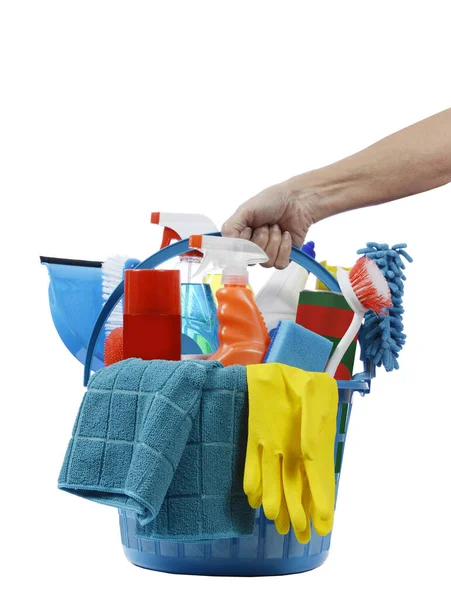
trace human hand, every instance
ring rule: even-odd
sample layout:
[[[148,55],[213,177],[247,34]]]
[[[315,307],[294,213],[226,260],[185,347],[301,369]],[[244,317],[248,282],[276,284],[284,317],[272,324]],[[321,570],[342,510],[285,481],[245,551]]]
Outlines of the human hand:
[[[315,212],[314,208],[317,196],[313,191],[303,189],[301,177],[297,177],[264,190],[240,206],[237,210],[224,224],[222,228],[222,235],[229,237],[239,237],[253,241],[267,253],[269,260],[262,266],[283,269],[288,266],[292,244],[300,248],[303,244],[309,227],[315,222]]]

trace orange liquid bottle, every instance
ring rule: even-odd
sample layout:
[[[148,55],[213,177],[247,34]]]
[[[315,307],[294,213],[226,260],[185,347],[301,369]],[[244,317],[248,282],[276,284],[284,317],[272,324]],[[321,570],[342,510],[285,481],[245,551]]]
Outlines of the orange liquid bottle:
[[[247,265],[267,261],[268,257],[257,245],[247,240],[196,235],[190,237],[190,247],[201,249],[205,254],[203,265],[206,269],[211,262],[223,269],[222,281],[225,286],[217,291],[219,331],[218,333],[219,347],[217,351],[211,355],[210,360],[218,360],[225,366],[258,364],[263,362],[270,340],[264,319],[255,301],[253,292],[247,288],[248,280]]]
[[[270,339],[264,319],[255,302],[253,292],[244,286],[225,284],[225,286],[217,291],[219,331],[218,330],[219,348],[209,359],[218,360],[225,366],[236,365],[246,365],[262,363],[267,351]]]

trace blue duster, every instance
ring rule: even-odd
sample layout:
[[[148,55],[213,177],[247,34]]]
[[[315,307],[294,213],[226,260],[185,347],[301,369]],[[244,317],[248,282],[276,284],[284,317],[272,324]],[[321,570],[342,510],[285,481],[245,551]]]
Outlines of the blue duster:
[[[386,278],[392,295],[393,306],[384,314],[378,315],[372,311],[368,311],[365,316],[365,320],[360,335],[360,341],[362,349],[362,359],[371,359],[377,367],[383,365],[388,372],[399,368],[398,357],[401,350],[405,343],[406,337],[404,332],[403,317],[404,309],[402,305],[404,292],[404,282],[407,278],[403,272],[405,268],[403,258],[409,262],[413,260],[404,249],[408,246],[404,243],[396,244],[390,249],[388,244],[381,244],[373,242],[368,242],[366,247],[357,251],[358,254],[362,254],[376,262]]]

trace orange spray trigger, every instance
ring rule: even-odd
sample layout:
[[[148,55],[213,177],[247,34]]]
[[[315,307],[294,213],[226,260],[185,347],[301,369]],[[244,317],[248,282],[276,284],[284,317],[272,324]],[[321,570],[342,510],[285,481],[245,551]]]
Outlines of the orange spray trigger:
[[[189,247],[194,249],[198,249],[202,248],[202,235],[198,234],[194,234],[196,235],[191,235],[189,239]]]

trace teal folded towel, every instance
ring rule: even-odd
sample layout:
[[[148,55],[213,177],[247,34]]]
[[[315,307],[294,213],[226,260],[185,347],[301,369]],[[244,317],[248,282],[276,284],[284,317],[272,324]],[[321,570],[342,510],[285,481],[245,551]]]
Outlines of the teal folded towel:
[[[223,368],[220,363],[203,361],[146,361],[131,359],[100,370],[91,378],[75,424],[59,479],[59,488],[97,502],[132,511],[137,515],[138,534],[145,538],[189,540],[210,539],[251,534],[255,518],[242,489],[247,424],[246,409],[246,377],[244,367]]]
[[[137,538],[180,541],[198,541],[252,535],[255,523],[255,512],[250,506],[243,490],[243,479],[247,440],[248,411],[246,369],[241,366],[224,367],[218,362],[215,367],[208,372],[201,399],[200,409],[195,419],[184,454],[156,519],[144,526],[137,523]]]

